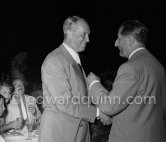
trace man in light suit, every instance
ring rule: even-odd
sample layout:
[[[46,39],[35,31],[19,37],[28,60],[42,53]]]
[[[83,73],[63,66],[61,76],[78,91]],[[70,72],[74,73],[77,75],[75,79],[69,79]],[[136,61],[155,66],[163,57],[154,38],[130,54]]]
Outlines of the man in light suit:
[[[120,56],[128,58],[128,61],[120,66],[118,70],[117,75],[113,84],[111,92],[108,92],[100,83],[99,78],[92,73],[88,76],[88,81],[90,84],[90,95],[95,102],[98,100],[96,104],[101,111],[108,115],[113,117],[112,120],[112,127],[110,132],[109,141],[112,142],[165,142],[166,138],[165,124],[166,108],[166,77],[165,70],[158,60],[145,48],[145,43],[147,39],[148,30],[143,24],[136,20],[130,20],[123,23],[120,27],[118,33],[118,37],[114,45],[119,48],[120,52]]]
[[[73,16],[68,18],[64,23],[63,29],[65,38],[63,43],[59,47],[49,54],[47,56],[42,65],[41,71],[42,73],[43,99],[43,103],[44,111],[42,115],[41,121],[40,130],[39,142],[90,142],[89,127],[88,121],[93,123],[96,117],[100,117],[107,125],[111,122],[109,117],[103,114],[97,109],[95,105],[91,105],[90,101],[88,98],[88,93],[86,80],[84,71],[81,65],[80,58],[79,60],[78,52],[81,52],[85,50],[86,43],[89,42],[89,36],[90,30],[87,22],[83,19],[77,16]]]

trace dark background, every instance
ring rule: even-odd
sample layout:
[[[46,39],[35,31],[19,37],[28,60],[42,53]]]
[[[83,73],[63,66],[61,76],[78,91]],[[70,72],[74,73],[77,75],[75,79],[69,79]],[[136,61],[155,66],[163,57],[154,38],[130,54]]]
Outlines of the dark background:
[[[102,1],[96,2],[76,1],[68,2],[46,1],[18,1],[14,0],[12,1],[8,1],[8,7],[2,14],[5,20],[1,18],[0,35],[0,45],[1,49],[0,62],[0,66],[1,80],[5,78],[10,72],[12,68],[18,65],[22,68],[22,72],[29,83],[41,83],[41,73],[40,71],[42,62],[47,54],[59,46],[63,41],[63,32],[62,28],[64,20],[69,16],[76,15],[80,16],[86,19],[90,26],[91,30],[90,39],[90,43],[88,43],[85,52],[81,53],[82,63],[87,74],[92,71],[98,75],[107,70],[111,70],[112,72],[116,72],[120,64],[121,64],[127,60],[120,57],[118,49],[114,47],[114,43],[117,37],[117,31],[120,24],[124,21],[130,19],[137,19],[146,25],[149,29],[149,38],[147,48],[161,61],[164,66],[166,66],[165,59],[165,31],[165,11],[163,3],[147,3],[139,1],[125,2],[106,2]],[[13,61],[16,63],[12,65]]]

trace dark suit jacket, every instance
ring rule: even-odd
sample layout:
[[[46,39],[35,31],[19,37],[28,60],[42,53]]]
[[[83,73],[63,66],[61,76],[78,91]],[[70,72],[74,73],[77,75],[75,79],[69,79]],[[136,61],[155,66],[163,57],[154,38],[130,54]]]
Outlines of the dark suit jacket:
[[[113,84],[113,89],[108,93],[100,83],[95,83],[90,89],[90,93],[95,99],[98,97],[106,100],[101,103],[98,106],[102,111],[108,115],[113,116],[111,132],[110,131],[109,141],[112,142],[165,142],[166,136],[164,117],[166,110],[165,103],[166,105],[166,79],[165,70],[156,58],[152,55],[145,49],[143,49],[138,51],[125,63],[121,65],[117,73],[117,75]],[[103,98],[107,95],[107,99]]]
[[[85,102],[86,98],[83,102],[78,99],[87,96],[88,91],[86,82],[85,77],[78,65],[63,45],[62,45],[56,49],[48,55],[43,63],[41,70],[42,72],[43,91],[44,101],[43,108],[44,106],[44,112],[41,119],[40,133],[39,142],[88,142],[90,141],[88,120],[90,122],[94,122],[96,115],[96,107],[89,104]]]

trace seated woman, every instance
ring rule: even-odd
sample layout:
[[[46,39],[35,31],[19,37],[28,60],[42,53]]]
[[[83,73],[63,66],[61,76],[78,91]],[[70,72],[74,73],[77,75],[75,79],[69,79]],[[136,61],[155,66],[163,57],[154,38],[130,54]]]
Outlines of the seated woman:
[[[0,84],[0,94],[4,97],[5,103],[4,101],[5,104],[9,102],[11,95],[11,88],[9,84],[2,82]]]
[[[6,141],[2,138],[4,137],[1,137],[1,123],[3,124],[4,120],[5,119],[1,119],[1,117],[4,111],[4,103],[2,97],[1,99],[1,94],[0,96],[0,142],[4,142]],[[2,121],[3,122],[1,122],[1,121]]]
[[[7,124],[5,124],[5,118],[3,116],[5,108],[4,105],[4,99],[5,99],[1,94],[0,96],[0,135],[6,132],[11,129],[19,129],[21,126],[21,121],[19,120],[13,121]]]

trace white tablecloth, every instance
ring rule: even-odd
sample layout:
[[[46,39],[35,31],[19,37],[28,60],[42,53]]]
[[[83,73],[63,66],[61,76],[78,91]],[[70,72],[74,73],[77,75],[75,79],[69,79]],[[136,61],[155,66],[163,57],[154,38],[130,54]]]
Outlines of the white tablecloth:
[[[32,137],[32,140],[25,140],[28,138],[25,136],[7,136],[3,139],[5,139],[5,142],[37,142],[38,141],[38,137]]]
[[[31,138],[30,140],[26,138],[28,138],[28,131],[26,126],[22,131],[18,130],[12,130],[4,135],[3,136],[5,140],[5,142],[38,142],[39,132],[38,130],[33,130],[31,133]]]

